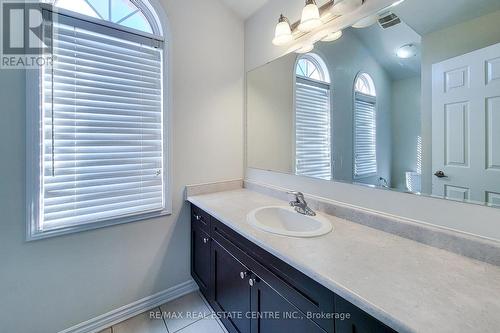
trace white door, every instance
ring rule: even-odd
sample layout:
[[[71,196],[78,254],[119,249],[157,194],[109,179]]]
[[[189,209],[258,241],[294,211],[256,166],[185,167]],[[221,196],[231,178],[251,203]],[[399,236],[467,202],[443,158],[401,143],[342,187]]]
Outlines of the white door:
[[[495,206],[500,206],[500,43],[492,46],[433,65],[432,156],[433,174],[433,195],[458,200],[485,202]]]

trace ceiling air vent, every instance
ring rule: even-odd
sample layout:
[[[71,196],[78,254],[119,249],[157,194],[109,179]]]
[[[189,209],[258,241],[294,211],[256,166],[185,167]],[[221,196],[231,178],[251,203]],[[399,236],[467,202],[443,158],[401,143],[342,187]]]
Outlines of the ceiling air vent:
[[[401,23],[401,21],[399,17],[395,14],[391,12],[387,12],[382,14],[381,14],[378,21],[380,26],[384,29],[386,29]]]

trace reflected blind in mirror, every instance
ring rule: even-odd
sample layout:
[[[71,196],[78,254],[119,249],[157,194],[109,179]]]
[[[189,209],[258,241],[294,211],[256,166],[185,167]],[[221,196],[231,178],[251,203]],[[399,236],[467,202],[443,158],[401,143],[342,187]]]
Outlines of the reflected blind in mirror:
[[[376,104],[375,97],[356,92],[355,97],[354,124],[354,174],[355,178],[359,178],[372,175],[377,173],[376,139]]]
[[[331,135],[330,114],[330,90],[329,85],[323,83],[297,77],[296,88],[296,100],[295,133],[296,154],[295,159],[297,175],[305,176],[328,180],[332,179]]]

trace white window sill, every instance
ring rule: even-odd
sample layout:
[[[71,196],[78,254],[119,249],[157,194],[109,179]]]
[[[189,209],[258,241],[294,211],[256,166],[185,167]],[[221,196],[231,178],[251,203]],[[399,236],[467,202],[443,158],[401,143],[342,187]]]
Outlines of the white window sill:
[[[71,234],[93,230],[123,224],[144,221],[160,217],[172,215],[172,211],[164,210],[162,211],[152,212],[128,217],[118,218],[97,222],[73,226],[64,227],[43,231],[28,230],[27,232],[26,241],[28,242]]]

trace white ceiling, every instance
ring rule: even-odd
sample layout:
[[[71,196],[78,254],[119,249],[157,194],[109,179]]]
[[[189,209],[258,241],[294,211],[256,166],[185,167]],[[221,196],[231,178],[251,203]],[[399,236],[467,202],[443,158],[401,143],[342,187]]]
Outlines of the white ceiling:
[[[270,0],[222,0],[225,4],[235,11],[238,15],[244,19],[248,18],[268,2]]]
[[[420,75],[421,56],[420,52],[414,57],[407,59],[401,59],[396,56],[396,51],[402,46],[406,44],[413,44],[420,48],[421,38],[416,32],[403,22],[387,29],[383,29],[378,23],[368,28],[362,29],[351,29],[363,43],[372,55],[377,61],[387,72],[393,80],[400,80]]]

